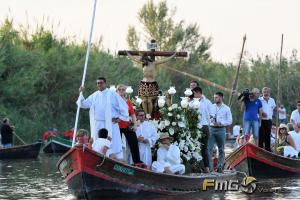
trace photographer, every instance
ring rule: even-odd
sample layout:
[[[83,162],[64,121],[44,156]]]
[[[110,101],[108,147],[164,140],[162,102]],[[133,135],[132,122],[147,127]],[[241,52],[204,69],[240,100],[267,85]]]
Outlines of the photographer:
[[[242,93],[243,99],[241,106],[241,111],[244,112],[243,122],[244,128],[244,134],[250,136],[251,131],[256,145],[258,145],[258,137],[259,131],[260,121],[262,114],[262,104],[260,100],[258,99],[259,95],[259,91],[257,88],[253,88],[251,92],[248,90],[246,90]]]

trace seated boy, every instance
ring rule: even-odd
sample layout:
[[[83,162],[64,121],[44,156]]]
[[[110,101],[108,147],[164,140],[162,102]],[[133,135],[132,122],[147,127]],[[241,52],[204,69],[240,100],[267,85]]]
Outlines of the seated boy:
[[[170,143],[173,138],[168,135],[168,133],[162,133],[160,137],[159,141],[161,145],[157,152],[157,161],[153,162],[152,165],[152,170],[157,171],[155,172],[165,173],[176,174],[176,173],[180,174],[184,174],[185,172],[185,166],[181,163],[180,152],[179,148],[175,145]]]
[[[108,133],[107,129],[103,128],[98,131],[98,138],[94,141],[92,145],[92,149],[98,153],[99,153],[108,157],[113,158],[114,158],[114,154],[111,151],[111,142],[108,138]]]

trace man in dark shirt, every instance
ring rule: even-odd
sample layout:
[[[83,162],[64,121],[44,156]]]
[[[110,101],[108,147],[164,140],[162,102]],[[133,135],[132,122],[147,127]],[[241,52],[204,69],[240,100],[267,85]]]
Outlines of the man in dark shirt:
[[[1,141],[3,148],[7,148],[12,147],[13,139],[13,130],[9,123],[9,119],[8,118],[4,118],[3,121],[3,123],[1,127]]]

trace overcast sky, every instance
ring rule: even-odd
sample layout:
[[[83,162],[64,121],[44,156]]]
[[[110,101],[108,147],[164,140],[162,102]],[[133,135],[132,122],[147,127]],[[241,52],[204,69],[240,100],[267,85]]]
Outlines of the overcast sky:
[[[300,0],[168,0],[169,7],[177,7],[177,12],[175,16],[175,21],[184,20],[188,23],[199,23],[201,34],[213,37],[213,45],[211,49],[211,53],[214,60],[225,62],[237,62],[238,55],[241,49],[243,35],[247,33],[247,39],[245,48],[247,52],[253,56],[257,55],[268,54],[274,55],[279,54],[281,34],[284,33],[284,56],[290,56],[293,49],[300,50],[300,28],[299,24],[300,16]],[[13,17],[17,25],[27,23],[32,27],[43,21],[43,17],[49,17],[49,24],[53,24],[56,34],[67,36],[74,36],[78,39],[87,39],[89,31],[93,5],[93,0],[0,0],[1,4],[0,9],[0,19],[2,23],[6,16]],[[94,40],[98,40],[101,34],[104,38],[104,47],[112,50],[113,52],[120,49],[127,49],[126,38],[128,26],[131,25],[139,26],[137,18],[137,12],[147,0],[98,0],[97,10],[95,22]],[[154,0],[155,3],[160,1]]]

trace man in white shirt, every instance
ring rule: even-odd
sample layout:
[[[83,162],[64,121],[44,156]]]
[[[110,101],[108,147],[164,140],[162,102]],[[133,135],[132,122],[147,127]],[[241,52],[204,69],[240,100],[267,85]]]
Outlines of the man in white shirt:
[[[216,143],[218,147],[219,155],[217,170],[217,172],[223,173],[223,167],[225,154],[224,151],[226,132],[226,126],[230,126],[232,123],[232,116],[231,111],[229,107],[223,103],[223,93],[219,92],[216,92],[214,96],[214,100],[215,104],[213,104],[211,111],[210,133],[208,141],[208,148],[209,158],[210,170],[213,171],[213,163],[212,159],[213,151],[214,144]]]
[[[184,174],[185,172],[185,166],[181,163],[180,152],[179,148],[175,145],[170,143],[171,142],[173,138],[168,135],[168,133],[162,133],[159,140],[161,144],[157,152],[157,161],[152,162],[152,170],[156,172],[163,173],[167,173],[174,174],[178,173],[179,174]]]
[[[266,87],[262,88],[263,96],[259,98],[261,100],[262,106],[262,117],[261,124],[259,132],[259,147],[264,148],[268,151],[271,151],[271,147],[270,143],[272,122],[273,112],[276,108],[275,100],[274,99],[270,97],[270,88]]]
[[[286,110],[282,104],[278,109],[277,112],[278,110],[278,114],[279,124],[286,124],[287,123],[286,118]]]
[[[293,127],[294,127],[294,130],[289,132],[289,134],[293,139],[295,143],[296,147],[296,151],[298,152],[298,158],[300,155],[300,123],[296,123]]]
[[[106,84],[106,79],[103,77],[99,77],[96,82],[99,90],[95,92],[86,99],[84,97],[81,92],[85,89],[81,86],[79,89],[80,93],[77,103],[81,108],[90,109],[90,121],[91,133],[94,142],[98,138],[97,133],[101,128],[105,128],[108,130],[108,134],[112,140],[112,149],[117,159],[123,159],[122,145],[122,141],[118,124],[119,120],[129,121],[128,107],[125,101],[113,90],[107,89]]]
[[[209,132],[210,116],[212,107],[212,103],[203,95],[202,94],[202,90],[200,87],[196,86],[192,91],[193,91],[193,95],[194,99],[190,102],[196,101],[200,101],[200,106],[198,110],[199,115],[201,116],[201,120],[199,123],[199,124],[202,128],[201,129],[202,133],[201,137],[202,136],[199,141],[201,144],[201,154],[203,159],[204,165],[204,169],[202,170],[206,173],[210,172],[209,171],[209,167],[208,150],[207,143],[208,145]]]
[[[145,164],[146,164],[148,168],[150,168],[152,163],[152,154],[151,149],[159,138],[159,135],[155,127],[152,122],[146,121],[145,120],[145,113],[143,110],[139,110],[138,112],[137,110],[138,127],[136,131],[137,138],[139,146],[139,152],[141,161]]]
[[[291,116],[290,121],[294,126],[298,123],[300,123],[300,101],[298,101],[297,104],[297,109],[292,112]]]

